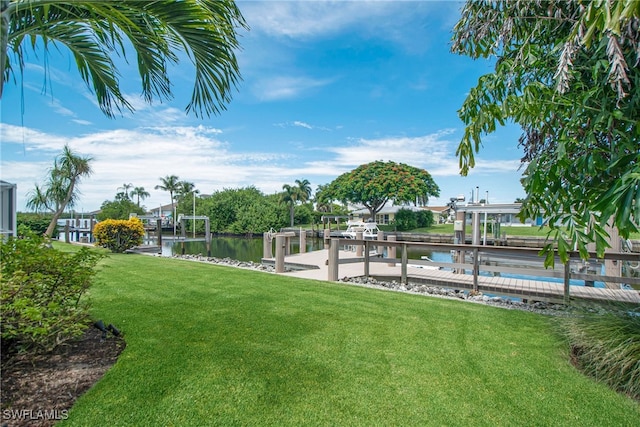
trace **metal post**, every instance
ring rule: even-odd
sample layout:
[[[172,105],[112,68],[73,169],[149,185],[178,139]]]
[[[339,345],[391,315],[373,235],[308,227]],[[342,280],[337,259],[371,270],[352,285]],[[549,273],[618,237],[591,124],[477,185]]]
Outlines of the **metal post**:
[[[328,272],[328,281],[338,281],[338,277],[339,273],[338,269],[339,259],[339,239],[330,239],[329,244]]]
[[[194,190],[193,192],[193,217],[194,217],[192,225],[193,235],[194,240],[196,236],[195,224],[196,208],[196,194]]]
[[[472,244],[475,245],[479,245],[480,243],[480,216],[479,212],[472,212]]]

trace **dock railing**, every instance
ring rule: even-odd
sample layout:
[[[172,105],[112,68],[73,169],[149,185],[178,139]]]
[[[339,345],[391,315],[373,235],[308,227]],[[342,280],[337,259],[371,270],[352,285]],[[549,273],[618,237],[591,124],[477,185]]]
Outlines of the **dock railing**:
[[[339,265],[364,262],[363,276],[370,278],[372,263],[400,264],[400,275],[394,277],[404,284],[410,282],[440,284],[448,284],[452,287],[519,297],[525,299],[562,302],[567,304],[574,298],[640,303],[640,292],[629,287],[640,288],[640,277],[624,277],[587,271],[589,263],[600,266],[607,261],[615,264],[628,261],[640,267],[640,253],[607,252],[599,259],[594,251],[589,253],[590,259],[587,263],[581,259],[578,252],[569,252],[570,260],[563,264],[556,252],[555,268],[545,268],[539,249],[494,246],[405,242],[331,238],[329,246],[328,267],[328,281],[339,281]],[[408,254],[410,249],[427,252],[432,251],[455,253],[456,262],[438,262],[420,259],[409,259]],[[346,245],[353,247],[361,244],[363,256],[340,259],[340,248]],[[387,253],[401,252],[400,258],[384,258],[374,251],[381,246],[387,247]],[[447,270],[447,276],[435,274],[432,269],[420,272],[421,268],[412,268],[409,274],[409,264],[413,267],[437,267]],[[527,276],[531,279],[500,280],[500,274]],[[562,279],[561,283],[551,284],[541,281],[540,276]],[[605,282],[605,288],[594,288],[595,282]],[[576,281],[584,281],[584,286],[570,285]]]

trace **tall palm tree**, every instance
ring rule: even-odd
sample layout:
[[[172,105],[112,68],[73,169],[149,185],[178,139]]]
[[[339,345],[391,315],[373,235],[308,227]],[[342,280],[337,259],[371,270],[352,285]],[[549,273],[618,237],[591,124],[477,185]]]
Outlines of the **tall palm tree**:
[[[82,78],[96,97],[101,110],[110,117],[124,109],[134,111],[132,106],[121,91],[116,57],[125,58],[125,46],[130,45],[135,52],[145,101],[169,99],[173,96],[167,70],[179,62],[179,51],[185,51],[195,70],[194,87],[186,111],[201,116],[219,113],[231,99],[231,89],[236,87],[240,77],[236,55],[239,45],[236,35],[237,30],[248,26],[233,0],[146,1],[134,0],[0,0],[0,100],[6,82],[23,73],[29,48],[34,50],[44,47],[45,54],[38,53],[32,57],[43,57],[43,67],[48,68],[47,56],[52,45],[67,47],[71,52]]]
[[[310,199],[312,191],[310,183],[307,179],[302,179],[304,180],[295,180],[295,182],[298,186],[299,194],[299,200],[304,203]]]
[[[327,184],[317,186],[315,194],[316,209],[320,212],[333,212],[333,205],[332,201],[328,196],[328,189],[329,185]]]
[[[130,196],[132,197],[136,197],[137,201],[137,206],[140,207],[140,202],[141,198],[143,200],[150,196],[150,193],[146,191],[144,187],[134,187],[134,189],[130,192]]]
[[[174,175],[168,175],[168,176],[160,178],[162,185],[156,185],[155,187],[156,191],[158,189],[169,192],[170,194],[172,210],[173,211],[175,200],[175,196],[178,192],[180,188],[180,182],[178,176]]]
[[[65,144],[62,154],[55,159],[53,168],[51,169],[46,183],[41,187],[36,186],[34,191],[29,196],[27,202],[27,207],[38,211],[43,208],[53,213],[53,217],[45,233],[46,236],[51,237],[59,218],[64,211],[66,207],[73,207],[79,196],[79,192],[77,186],[82,178],[91,175],[92,171],[90,164],[93,158],[80,156],[75,153]]]
[[[124,183],[122,187],[118,187],[117,190],[118,190],[122,189],[123,198],[125,199],[129,199],[129,189],[133,187],[133,184],[129,183]]]
[[[199,190],[195,189],[195,184],[187,181],[180,181],[178,184],[177,195],[177,199],[182,200],[186,197],[194,194],[198,194]]]
[[[290,185],[285,183],[282,187],[284,191],[280,195],[280,201],[285,204],[289,205],[290,221],[290,226],[293,227],[294,223],[294,207],[299,199],[300,195],[300,191],[299,187]]]

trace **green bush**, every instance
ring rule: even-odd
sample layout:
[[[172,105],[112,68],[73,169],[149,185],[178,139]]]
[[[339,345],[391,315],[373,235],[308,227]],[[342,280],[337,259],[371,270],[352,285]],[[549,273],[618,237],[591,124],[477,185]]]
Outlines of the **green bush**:
[[[640,311],[618,310],[603,312],[592,312],[561,320],[561,327],[569,342],[572,358],[576,366],[588,375],[618,391],[626,394],[636,399],[640,399]]]
[[[411,230],[417,228],[417,220],[415,212],[409,209],[402,208],[397,211],[395,215],[395,224],[398,231],[404,231]]]
[[[434,222],[434,219],[433,212],[425,209],[422,210],[417,212],[416,211],[417,228],[427,228],[432,226]]]
[[[18,231],[21,236],[30,231],[38,235],[44,235],[45,232],[50,223],[52,217],[51,215],[47,215],[32,213],[17,213],[17,219]],[[57,226],[53,235],[57,236]]]
[[[126,199],[119,199],[121,200],[105,201],[101,204],[100,211],[96,218],[99,221],[103,221],[109,219],[121,219],[125,220],[129,218],[131,213],[135,213],[139,215],[145,214],[145,210],[130,200]]]
[[[88,304],[80,299],[90,286],[95,273],[94,268],[102,255],[84,248],[73,254],[64,253],[46,245],[44,239],[33,233],[23,239],[11,239],[0,243],[0,253],[2,260],[0,280],[0,288],[1,334],[4,350],[13,351],[50,351],[58,345],[82,334],[89,322],[88,313]]]
[[[97,223],[94,228],[94,235],[97,245],[111,250],[112,252],[121,253],[135,246],[142,244],[145,231],[141,221],[137,218],[133,217],[128,220],[116,220],[110,219]]]

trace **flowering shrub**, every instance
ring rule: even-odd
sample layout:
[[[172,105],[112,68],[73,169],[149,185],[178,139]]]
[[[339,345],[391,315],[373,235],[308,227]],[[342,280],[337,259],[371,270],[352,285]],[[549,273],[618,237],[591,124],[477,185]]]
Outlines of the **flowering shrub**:
[[[2,260],[0,267],[0,326],[3,350],[40,352],[53,350],[56,346],[82,334],[89,323],[87,300],[80,299],[90,286],[95,273],[94,268],[102,255],[84,248],[75,253],[65,253],[47,246],[45,240],[40,236],[32,233],[20,239],[11,238],[5,242],[0,241],[0,253]]]
[[[110,219],[102,221],[95,225],[94,230],[94,236],[96,240],[96,245],[109,249],[113,252],[121,253],[135,246],[142,244],[144,233],[144,228],[141,221],[137,218],[133,217],[128,220],[116,220]]]

